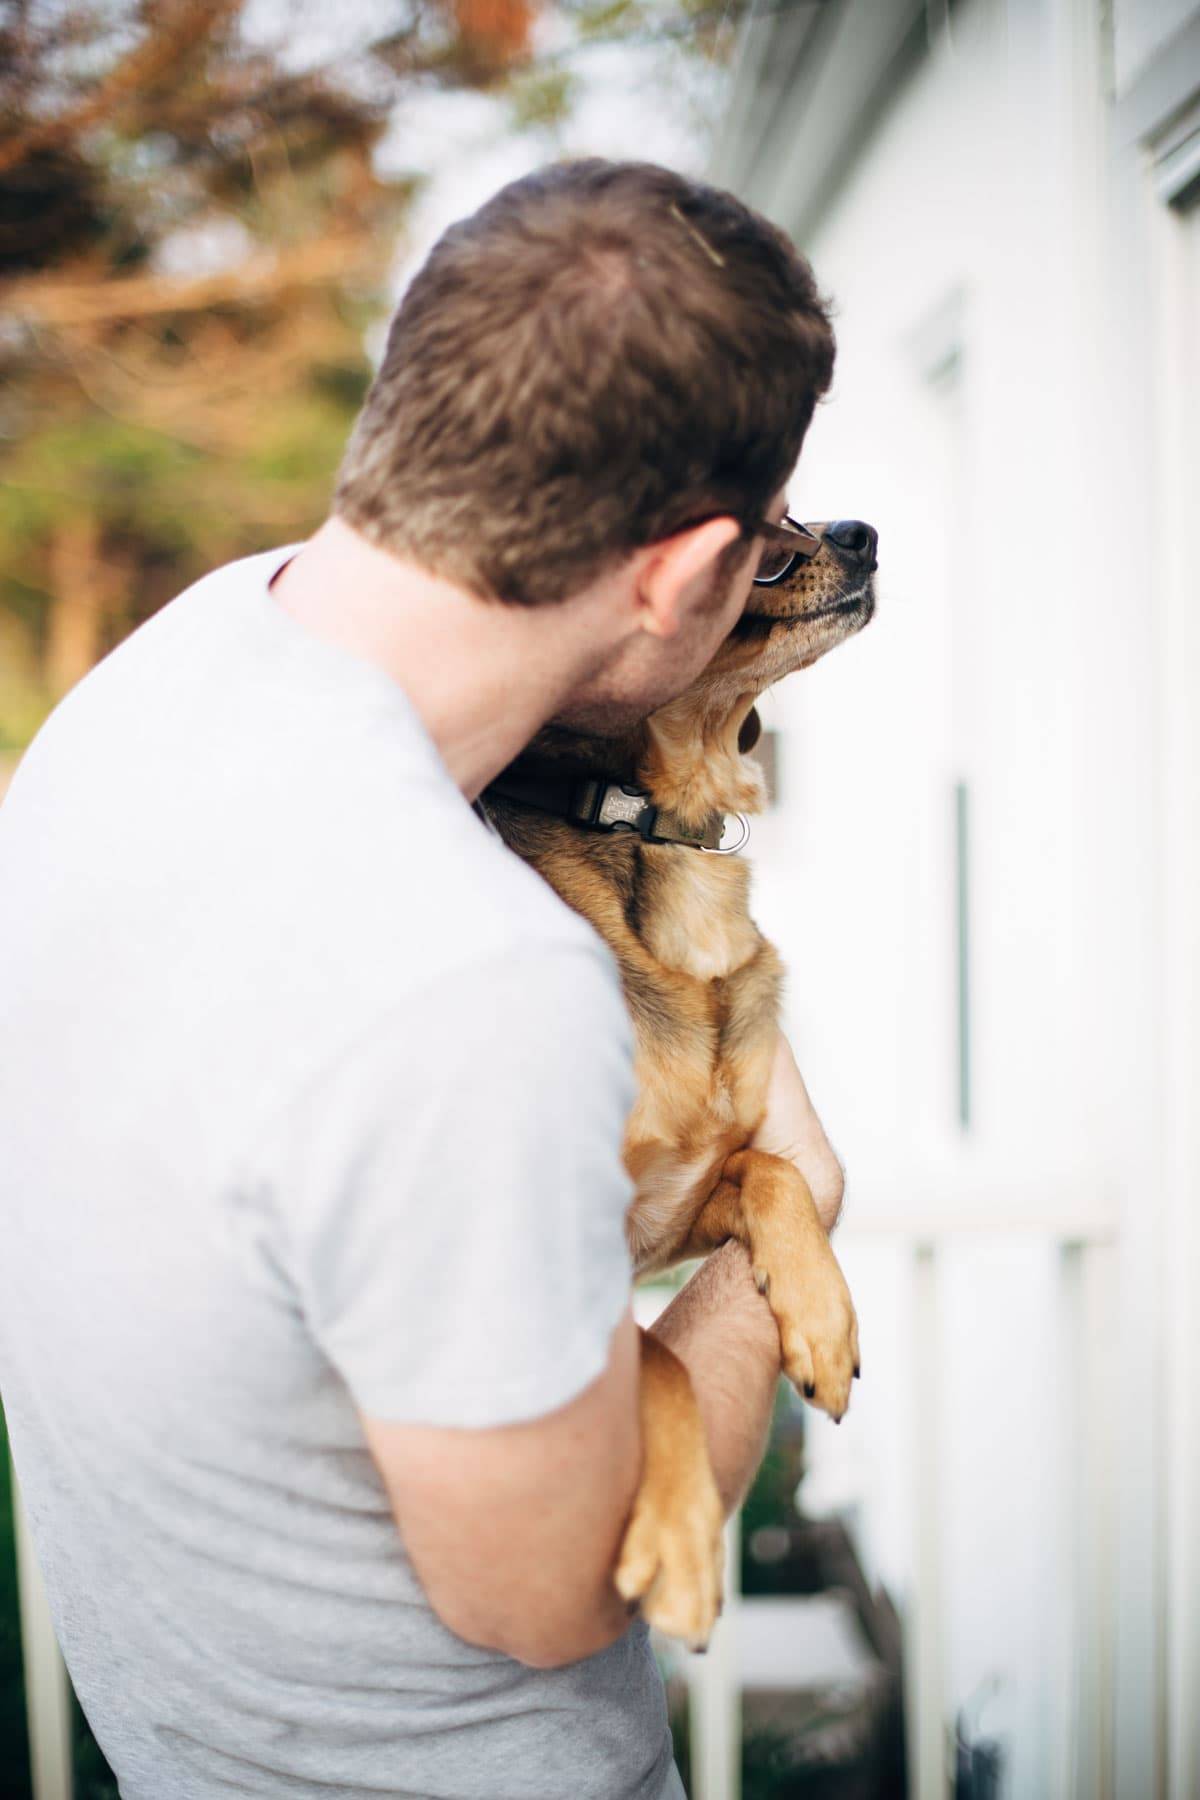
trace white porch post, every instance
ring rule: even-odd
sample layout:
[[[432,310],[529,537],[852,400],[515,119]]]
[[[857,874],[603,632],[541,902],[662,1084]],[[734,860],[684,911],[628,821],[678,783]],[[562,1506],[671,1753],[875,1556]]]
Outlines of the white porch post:
[[[71,1729],[71,1689],[53,1627],[47,1597],[26,1519],[15,1471],[10,1467],[16,1531],[17,1570],[25,1689],[34,1800],[72,1800],[74,1786]]]
[[[931,1241],[915,1244],[912,1261],[912,1391],[917,1398],[914,1414],[914,1508],[915,1536],[912,1588],[905,1605],[905,1707],[911,1800],[945,1800],[948,1789],[941,1632],[939,1383],[940,1379],[938,1287],[936,1253]]]

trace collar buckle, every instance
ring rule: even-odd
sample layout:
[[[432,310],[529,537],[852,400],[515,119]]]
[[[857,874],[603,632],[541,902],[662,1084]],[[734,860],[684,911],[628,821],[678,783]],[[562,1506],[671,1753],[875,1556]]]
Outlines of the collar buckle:
[[[645,838],[653,831],[657,809],[643,791],[620,784],[609,784],[604,787],[596,818],[597,825],[609,829],[625,826],[634,829]]]

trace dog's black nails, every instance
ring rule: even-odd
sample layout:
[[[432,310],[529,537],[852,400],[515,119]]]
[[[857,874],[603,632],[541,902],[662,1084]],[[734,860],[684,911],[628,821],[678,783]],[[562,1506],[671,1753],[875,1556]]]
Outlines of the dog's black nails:
[[[861,1379],[861,1369],[860,1365],[856,1364],[853,1370],[853,1379]]]
[[[814,1382],[805,1382],[803,1390],[806,1398],[810,1399],[814,1397],[816,1391]]]

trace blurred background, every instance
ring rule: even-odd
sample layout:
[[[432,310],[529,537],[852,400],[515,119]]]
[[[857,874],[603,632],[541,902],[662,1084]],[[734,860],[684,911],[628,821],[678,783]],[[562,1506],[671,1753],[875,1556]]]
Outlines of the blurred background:
[[[346,0],[336,9],[266,0],[4,4],[0,10],[0,759],[9,769],[53,701],[124,634],[196,576],[230,557],[305,536],[317,523],[391,303],[434,236],[505,180],[552,157],[589,151],[660,159],[730,186],[793,233],[836,305],[840,363],[791,491],[800,518],[865,517],[881,531],[880,611],[867,633],[763,703],[773,807],[754,827],[756,913],[791,969],[787,1028],[849,1178],[838,1248],[859,1304],[865,1376],[838,1432],[781,1389],[770,1455],[730,1543],[734,1591],[708,1657],[682,1660],[664,1644],[681,1763],[692,1798],[1194,1800],[1200,1793],[1200,1199],[1200,740],[1200,6],[1193,0],[600,0]],[[0,1794],[51,1800],[116,1793],[68,1690],[11,1493],[0,1484]]]

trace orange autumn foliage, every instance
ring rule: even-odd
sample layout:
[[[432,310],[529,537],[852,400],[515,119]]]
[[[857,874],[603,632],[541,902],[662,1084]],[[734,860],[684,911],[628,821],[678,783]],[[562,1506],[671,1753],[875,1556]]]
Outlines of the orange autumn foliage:
[[[502,64],[513,62],[527,54],[534,9],[529,0],[454,0],[454,16],[461,36],[468,44]]]

